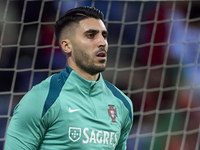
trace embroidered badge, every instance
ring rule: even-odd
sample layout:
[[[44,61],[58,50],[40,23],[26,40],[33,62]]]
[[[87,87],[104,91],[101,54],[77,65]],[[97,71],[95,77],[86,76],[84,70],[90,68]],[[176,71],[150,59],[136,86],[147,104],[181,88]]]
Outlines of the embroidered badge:
[[[107,105],[109,106],[108,113],[112,119],[112,122],[116,122],[115,117],[116,119],[117,114],[115,109],[114,108],[113,109],[114,105]]]
[[[69,127],[69,138],[74,142],[78,141],[80,139],[81,135],[81,128],[71,127]]]

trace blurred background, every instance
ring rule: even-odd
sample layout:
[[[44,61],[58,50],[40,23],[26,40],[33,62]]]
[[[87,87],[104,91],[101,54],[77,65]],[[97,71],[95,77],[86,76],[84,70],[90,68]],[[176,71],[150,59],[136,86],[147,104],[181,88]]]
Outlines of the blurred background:
[[[56,20],[63,15],[69,9],[80,6],[93,6],[99,9],[104,13],[105,23],[109,33],[108,41],[109,45],[107,69],[103,74],[104,78],[115,85],[131,98],[134,108],[134,117],[133,126],[128,141],[128,150],[200,150],[200,99],[200,46],[200,1],[121,1],[103,0],[105,1],[77,0],[1,0],[0,3],[0,150],[3,150],[7,127],[12,116],[14,108],[26,92],[52,74],[60,72],[66,65],[66,59],[59,48],[54,36],[54,25]]]

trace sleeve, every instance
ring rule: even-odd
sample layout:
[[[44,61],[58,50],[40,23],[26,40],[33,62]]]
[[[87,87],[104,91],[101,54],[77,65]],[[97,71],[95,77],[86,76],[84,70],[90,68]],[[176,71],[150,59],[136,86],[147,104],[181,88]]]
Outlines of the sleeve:
[[[7,131],[6,139],[5,144],[5,150],[36,150],[38,147],[42,138],[43,138],[45,132],[44,125],[42,125],[41,120],[42,112],[44,103],[42,99],[44,99],[45,92],[43,92],[40,90],[32,90],[26,94],[15,108],[13,116],[9,124]]]
[[[127,146],[127,140],[132,127],[133,118],[133,106],[131,101],[128,97],[128,102],[130,106],[130,110],[129,108],[128,111],[125,111],[123,112],[127,112],[124,118],[126,119],[123,120],[123,124],[124,124],[121,130],[121,133],[120,138],[117,145],[115,149],[118,150],[126,150]],[[130,115],[131,113],[132,115]]]

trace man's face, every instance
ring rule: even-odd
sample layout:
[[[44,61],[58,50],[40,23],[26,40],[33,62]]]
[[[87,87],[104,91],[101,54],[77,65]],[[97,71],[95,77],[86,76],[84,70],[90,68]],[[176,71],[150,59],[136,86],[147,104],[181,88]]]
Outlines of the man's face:
[[[93,75],[98,73],[104,71],[106,67],[107,55],[108,46],[107,39],[107,32],[106,28],[104,24],[99,18],[99,20],[92,18],[88,18],[90,19],[85,19],[79,22],[79,26],[78,27],[75,31],[75,33],[71,41],[72,43],[72,56],[73,60],[78,67],[82,70],[88,73]]]

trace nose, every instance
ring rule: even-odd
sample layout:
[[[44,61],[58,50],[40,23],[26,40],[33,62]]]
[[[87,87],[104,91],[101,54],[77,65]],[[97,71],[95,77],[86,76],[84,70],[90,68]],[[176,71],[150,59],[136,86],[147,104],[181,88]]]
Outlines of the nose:
[[[98,46],[99,47],[107,47],[105,46],[109,43],[107,43],[107,39],[106,39],[101,35],[100,37],[99,35]]]

